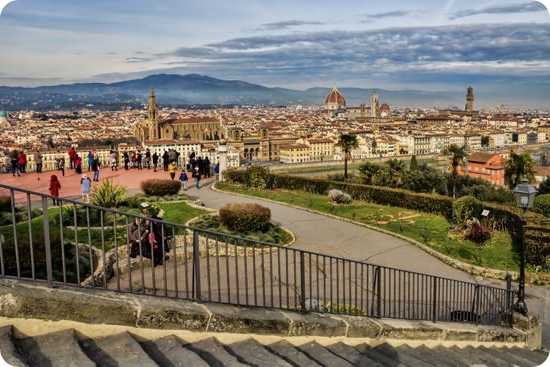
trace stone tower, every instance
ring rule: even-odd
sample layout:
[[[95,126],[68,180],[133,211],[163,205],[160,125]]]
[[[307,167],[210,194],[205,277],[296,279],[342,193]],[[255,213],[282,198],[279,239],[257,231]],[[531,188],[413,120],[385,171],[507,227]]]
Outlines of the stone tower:
[[[375,94],[371,96],[371,117],[374,118],[379,117],[379,96]]]
[[[151,93],[148,99],[148,122],[150,130],[149,135],[150,139],[155,140],[159,139],[160,135],[158,123],[158,107],[156,102],[156,98],[155,94],[154,89],[151,89]]]
[[[469,86],[467,90],[466,102],[465,109],[466,112],[473,112],[475,109],[475,100],[474,91],[473,87]]]

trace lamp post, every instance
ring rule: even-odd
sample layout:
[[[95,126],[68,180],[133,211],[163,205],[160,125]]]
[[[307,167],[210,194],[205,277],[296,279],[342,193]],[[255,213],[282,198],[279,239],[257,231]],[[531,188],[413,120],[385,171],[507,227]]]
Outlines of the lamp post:
[[[525,242],[524,238],[526,221],[525,217],[528,210],[532,207],[537,191],[535,187],[529,184],[528,180],[524,180],[514,188],[513,193],[517,206],[523,210],[523,216],[521,219],[521,227],[516,238],[519,242],[521,254],[520,263],[520,273],[518,291],[518,299],[514,306],[515,311],[524,315],[527,315],[528,310],[525,300],[525,269],[526,265]]]

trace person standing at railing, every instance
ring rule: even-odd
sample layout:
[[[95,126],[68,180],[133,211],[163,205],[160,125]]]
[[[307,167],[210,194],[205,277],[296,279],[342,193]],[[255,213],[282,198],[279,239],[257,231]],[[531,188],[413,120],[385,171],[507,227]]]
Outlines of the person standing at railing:
[[[76,149],[72,146],[71,146],[68,152],[70,163],[70,169],[74,169],[75,167],[75,160],[77,156],[77,154]]]
[[[11,170],[14,177],[17,175],[18,176],[20,176],[19,165],[18,161],[19,163],[18,157],[19,159],[19,154],[17,150],[13,150],[10,154],[11,166]]]
[[[53,205],[58,205],[60,204],[59,195],[61,187],[61,185],[56,175],[51,175],[49,189],[50,195],[54,197],[53,201]]]
[[[57,168],[60,172],[61,171],[62,176],[65,176],[65,161],[64,157],[60,157],[62,158],[57,159]]]
[[[92,185],[92,181],[90,179],[87,175],[82,175],[82,177],[80,181],[81,189],[81,197],[83,201],[88,202],[89,202],[89,197],[91,190]]]

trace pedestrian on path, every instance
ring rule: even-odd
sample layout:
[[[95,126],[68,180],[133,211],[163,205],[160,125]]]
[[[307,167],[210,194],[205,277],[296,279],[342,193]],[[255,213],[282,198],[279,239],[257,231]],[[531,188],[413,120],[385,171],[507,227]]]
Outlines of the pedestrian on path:
[[[89,196],[91,191],[92,183],[92,182],[88,176],[83,174],[80,182],[81,188],[81,199],[87,203],[89,202]]]
[[[61,187],[61,185],[56,175],[51,175],[49,189],[50,195],[54,197],[53,201],[53,205],[60,205],[59,194]]]
[[[10,154],[11,166],[11,170],[14,177],[17,175],[18,176],[20,176],[19,163],[19,154],[17,150],[13,150]]]
[[[93,181],[97,182],[99,181],[100,173],[100,168],[101,164],[100,163],[99,158],[95,157],[93,161],[91,167],[92,167],[93,175]]]
[[[117,171],[118,169],[117,154],[115,151],[111,151],[110,157],[111,169],[113,171]]]
[[[82,160],[80,156],[78,155],[77,155],[74,160],[74,166],[76,174],[82,174]]]
[[[155,152],[152,157],[152,159],[154,171],[155,172],[157,171],[157,167],[159,159],[159,155]]]
[[[61,171],[63,177],[64,175],[65,177],[65,161],[64,157],[62,157],[57,160],[57,169]]]
[[[179,180],[181,183],[183,190],[187,191],[188,180],[188,176],[184,169],[181,173],[179,177]]]
[[[23,150],[19,154],[18,159],[19,171],[22,173],[26,173],[27,157]]]
[[[92,151],[89,151],[87,157],[88,168],[88,172],[93,171],[93,167],[94,161],[95,160],[94,155]]]
[[[124,169],[127,170],[129,169],[129,165],[130,159],[128,152],[124,152],[123,155],[124,165]]]
[[[36,172],[38,175],[42,173],[43,165],[43,157],[40,151],[36,151],[34,155],[34,159],[36,164]]]
[[[174,161],[169,164],[168,170],[171,180],[174,180],[175,178],[177,167]]]
[[[194,170],[193,172],[193,176],[195,180],[195,183],[196,189],[200,189],[200,182],[201,176],[198,165]]]
[[[77,156],[76,149],[72,146],[71,146],[68,152],[69,157],[70,161],[70,169],[74,169],[75,167],[75,160]]]

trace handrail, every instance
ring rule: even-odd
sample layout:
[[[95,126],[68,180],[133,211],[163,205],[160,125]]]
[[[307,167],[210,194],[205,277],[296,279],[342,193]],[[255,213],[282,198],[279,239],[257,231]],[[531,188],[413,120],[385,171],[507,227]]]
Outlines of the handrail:
[[[292,310],[343,313],[395,318],[495,323],[510,320],[512,307],[508,299],[513,299],[511,286],[503,288],[369,263],[357,260],[289,247],[193,227],[116,209],[102,207],[72,199],[57,198],[50,195],[0,183],[0,188],[10,191],[12,216],[11,228],[13,245],[0,242],[0,258],[3,277],[29,278],[32,270],[32,280],[79,287],[86,286],[125,292],[157,295],[163,290],[164,296],[259,307],[275,307]],[[31,200],[34,195],[42,201],[43,214],[48,213],[50,200],[59,201],[57,219],[52,221],[47,215],[42,215],[42,236],[28,223],[28,236],[19,233],[16,213],[15,192],[26,194],[27,218],[32,218]],[[98,263],[93,254],[100,247],[104,264],[101,283],[94,274]],[[100,226],[91,226],[91,211],[99,212]],[[106,267],[110,267],[116,282],[106,280]],[[85,218],[78,218],[77,207],[85,208]],[[11,262],[5,260],[15,254],[16,273]],[[164,285],[158,286],[156,278],[163,274]],[[114,216],[109,224],[105,225],[105,214]],[[44,244],[33,244],[34,238],[44,238]],[[114,260],[107,262],[106,252],[113,253]],[[129,218],[138,219],[136,228],[131,226]],[[86,250],[89,260],[78,255]],[[31,258],[31,270],[25,260],[26,256]],[[134,284],[132,277],[140,278],[138,286]],[[46,258],[38,250],[45,246]],[[125,218],[124,224],[117,223],[117,218]],[[76,265],[76,273],[67,267]],[[60,237],[49,235],[57,230]],[[257,297],[263,291],[262,303]],[[31,254],[26,253],[26,240]],[[63,215],[68,207],[68,219]],[[170,255],[171,261],[165,258],[165,254]],[[64,225],[67,220],[74,224]],[[43,280],[34,273],[42,274]],[[184,229],[183,234],[175,229]],[[177,241],[184,242],[175,247]],[[249,293],[255,296],[251,301]],[[181,282],[185,284],[183,292]]]

